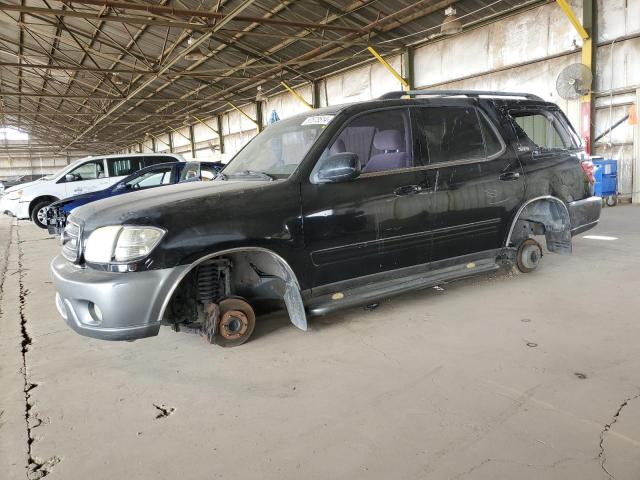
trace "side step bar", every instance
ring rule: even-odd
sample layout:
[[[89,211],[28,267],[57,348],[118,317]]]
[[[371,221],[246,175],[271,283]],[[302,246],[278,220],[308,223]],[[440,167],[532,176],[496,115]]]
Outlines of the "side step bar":
[[[497,271],[500,267],[493,258],[451,266],[437,270],[412,275],[378,283],[372,283],[354,288],[350,290],[339,291],[312,298],[306,302],[307,310],[310,315],[324,315],[341,309],[364,305],[386,298],[414,290],[432,287],[444,283]]]

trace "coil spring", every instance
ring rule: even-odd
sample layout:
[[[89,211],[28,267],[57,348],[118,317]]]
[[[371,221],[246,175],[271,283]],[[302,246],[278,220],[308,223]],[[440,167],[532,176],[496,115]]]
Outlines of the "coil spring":
[[[221,299],[229,295],[229,275],[230,261],[223,259],[221,260],[216,260],[203,264],[198,267],[197,278],[197,286],[198,300],[204,303],[211,302],[217,303]]]

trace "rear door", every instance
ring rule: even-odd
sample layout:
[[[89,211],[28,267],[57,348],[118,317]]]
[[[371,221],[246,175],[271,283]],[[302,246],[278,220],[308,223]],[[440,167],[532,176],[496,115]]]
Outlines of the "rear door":
[[[431,260],[436,261],[493,249],[501,247],[513,215],[523,200],[525,182],[522,168],[513,149],[508,148],[492,109],[483,110],[472,100],[455,106],[434,106],[416,107],[413,111],[424,161],[429,164],[427,182],[432,187],[429,199],[429,223],[433,239]]]
[[[347,152],[357,154],[362,166],[362,174],[351,182],[322,184],[302,184],[302,200],[305,244],[314,267],[313,286],[325,285],[427,262],[429,258],[430,239],[426,207],[426,195],[421,192],[426,182],[421,157],[417,154],[408,108],[394,108],[363,113],[349,120],[329,145],[323,155]]]

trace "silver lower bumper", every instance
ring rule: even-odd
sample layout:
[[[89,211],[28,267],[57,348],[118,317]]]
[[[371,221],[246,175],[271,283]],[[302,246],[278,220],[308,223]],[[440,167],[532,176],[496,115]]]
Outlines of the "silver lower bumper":
[[[77,267],[59,255],[52,262],[51,267],[56,291],[56,305],[60,314],[68,325],[79,334],[95,338],[109,340],[132,340],[157,335],[159,330],[162,314],[173,288],[187,267],[181,266],[173,268],[126,273],[115,273]]]

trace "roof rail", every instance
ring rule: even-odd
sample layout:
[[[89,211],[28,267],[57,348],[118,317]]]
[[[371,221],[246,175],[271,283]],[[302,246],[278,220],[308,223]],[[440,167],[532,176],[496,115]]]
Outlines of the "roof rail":
[[[461,96],[465,96],[471,98],[477,98],[481,96],[494,97],[521,97],[529,100],[544,101],[542,98],[536,95],[532,94],[517,92],[481,91],[483,90],[410,90],[408,91],[397,91],[389,92],[379,97],[380,100],[391,99],[399,99],[405,96],[413,97],[420,96],[436,96],[440,97]]]

